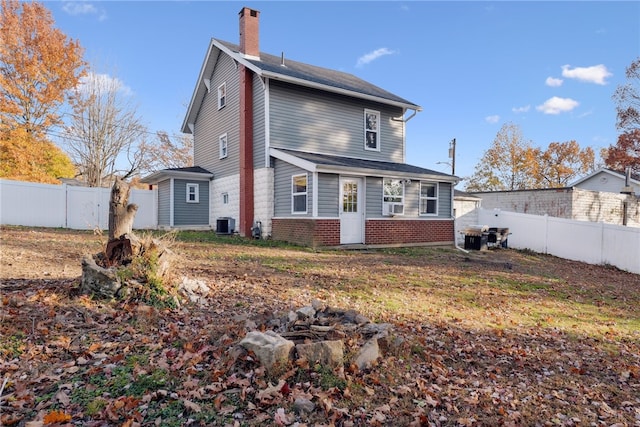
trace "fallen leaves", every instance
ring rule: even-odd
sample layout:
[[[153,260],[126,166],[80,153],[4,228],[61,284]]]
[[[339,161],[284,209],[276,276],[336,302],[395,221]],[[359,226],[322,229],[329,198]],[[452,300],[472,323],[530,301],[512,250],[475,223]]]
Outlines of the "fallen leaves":
[[[173,310],[162,310],[146,305],[101,302],[73,295],[76,279],[51,274],[47,279],[12,279],[2,287],[0,370],[4,384],[0,393],[1,425],[28,426],[72,422],[79,425],[220,425],[427,426],[530,425],[534,424],[631,426],[640,424],[640,342],[618,332],[594,337],[575,328],[569,330],[551,325],[553,316],[539,317],[540,326],[515,324],[501,305],[516,307],[498,288],[486,293],[501,303],[486,307],[487,328],[472,328],[461,312],[452,313],[450,320],[433,311],[417,319],[389,309],[387,321],[396,318],[394,344],[374,368],[361,371],[351,365],[335,372],[318,370],[314,364],[301,359],[276,374],[265,372],[252,355],[234,346],[251,327],[266,328],[272,314],[309,303],[311,298],[321,298],[331,305],[367,311],[367,299],[356,294],[359,279],[373,281],[371,273],[383,265],[388,282],[394,280],[393,269],[402,269],[402,280],[408,295],[418,295],[420,285],[409,282],[450,262],[451,253],[434,253],[432,261],[400,255],[379,254],[342,255],[296,251],[270,252],[261,265],[256,249],[244,254],[236,248],[200,245],[189,249],[188,271],[209,279],[214,292],[207,307],[187,306]],[[610,274],[594,268],[583,282],[602,280],[598,310],[606,308]],[[532,293],[531,301],[552,307],[553,300],[540,300],[555,282],[547,269],[543,285]],[[294,257],[325,264],[324,270],[295,266]],[[59,241],[52,249],[73,256],[82,255],[63,247]],[[493,265],[473,265],[490,278]],[[309,402],[311,409],[296,411],[296,400]],[[376,298],[384,298],[385,285],[375,284]],[[636,286],[625,297],[632,303],[640,291]],[[458,295],[450,304],[458,308],[461,300]],[[477,294],[486,288],[468,287]],[[55,273],[54,261],[46,269]],[[546,260],[536,260],[541,270]],[[286,261],[287,269],[275,267]],[[517,265],[509,274],[519,274]],[[451,275],[456,266],[447,266]],[[64,264],[74,265],[71,257]]]

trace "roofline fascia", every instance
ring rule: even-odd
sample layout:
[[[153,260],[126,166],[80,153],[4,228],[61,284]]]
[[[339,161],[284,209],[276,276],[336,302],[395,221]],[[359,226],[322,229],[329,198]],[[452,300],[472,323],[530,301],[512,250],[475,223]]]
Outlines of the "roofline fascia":
[[[416,113],[422,111],[422,107],[414,104],[404,103],[383,98],[364,94],[348,90],[337,88],[333,86],[312,82],[305,80],[296,78],[273,72],[260,70],[263,77],[295,84],[301,86],[308,87],[325,91],[376,102],[388,105],[392,105],[401,108],[415,111]]]
[[[416,113],[422,111],[422,107],[414,104],[395,101],[384,98],[368,95],[323,84],[311,82],[277,73],[266,71],[250,62],[244,55],[229,49],[223,44],[219,42],[214,38],[211,38],[205,59],[202,64],[198,78],[181,128],[183,133],[194,133],[189,124],[189,120],[200,85],[204,80],[204,72],[209,62],[214,47],[229,55],[232,59],[246,67],[261,77],[282,81],[325,91],[367,100],[384,104],[396,106],[408,110],[413,110],[415,113],[410,116],[409,119],[413,117]]]
[[[214,46],[215,46],[213,37],[210,41],[205,58],[201,66],[200,72],[193,91],[191,99],[181,127],[183,133],[193,133],[193,131],[189,129],[189,125],[188,120],[191,114],[191,111],[199,89],[201,83],[204,79],[204,71],[206,68],[208,63]]]
[[[180,171],[160,170],[162,171],[157,171],[148,176],[141,179],[140,182],[150,184],[162,181],[158,178],[166,177],[165,179],[175,178],[182,179],[187,179],[191,178],[196,179],[205,179],[211,180],[215,175],[211,173],[191,172],[185,171]]]
[[[603,167],[594,171],[590,174],[574,182],[571,186],[575,186],[593,177],[602,172],[606,173],[626,181],[626,174],[617,172],[604,167]],[[631,176],[630,181],[631,183],[640,184],[640,181],[635,179]]]
[[[421,179],[442,182],[450,182],[455,185],[461,180],[457,177],[445,175],[419,174],[414,173],[386,171],[381,169],[356,168],[345,166],[330,166],[315,163],[281,151],[274,148],[270,148],[270,155],[286,162],[292,164],[310,172],[343,174],[357,176],[379,176],[404,179]]]

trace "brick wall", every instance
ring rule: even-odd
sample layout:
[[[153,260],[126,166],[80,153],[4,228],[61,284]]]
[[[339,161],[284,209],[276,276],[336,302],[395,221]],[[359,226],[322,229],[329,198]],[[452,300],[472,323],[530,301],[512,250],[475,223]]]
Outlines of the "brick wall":
[[[451,244],[454,240],[454,220],[402,220],[394,219],[392,220],[367,220],[365,227],[365,243],[372,245],[385,245],[433,243],[441,243]]]
[[[297,244],[314,247],[325,246],[336,246],[340,244],[340,223],[338,219],[311,219],[307,218],[291,219],[285,219],[273,218],[271,224],[271,232],[273,240],[285,241]]]

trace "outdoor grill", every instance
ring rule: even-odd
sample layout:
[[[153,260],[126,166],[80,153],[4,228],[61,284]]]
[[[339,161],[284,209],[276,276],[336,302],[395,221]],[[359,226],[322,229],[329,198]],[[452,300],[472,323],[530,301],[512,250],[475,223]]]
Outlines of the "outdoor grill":
[[[464,249],[481,250],[486,250],[491,247],[499,247],[506,248],[507,246],[508,235],[511,234],[509,228],[497,227],[489,227],[486,225],[473,225],[468,227],[463,231],[465,238]]]

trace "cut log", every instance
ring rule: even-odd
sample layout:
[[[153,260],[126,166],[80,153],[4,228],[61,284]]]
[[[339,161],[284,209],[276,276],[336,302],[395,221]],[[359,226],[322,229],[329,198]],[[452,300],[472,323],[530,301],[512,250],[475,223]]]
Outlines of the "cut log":
[[[109,241],[117,239],[124,235],[132,233],[133,221],[138,208],[137,205],[128,203],[130,192],[130,185],[125,181],[117,177],[111,190],[109,209]]]

